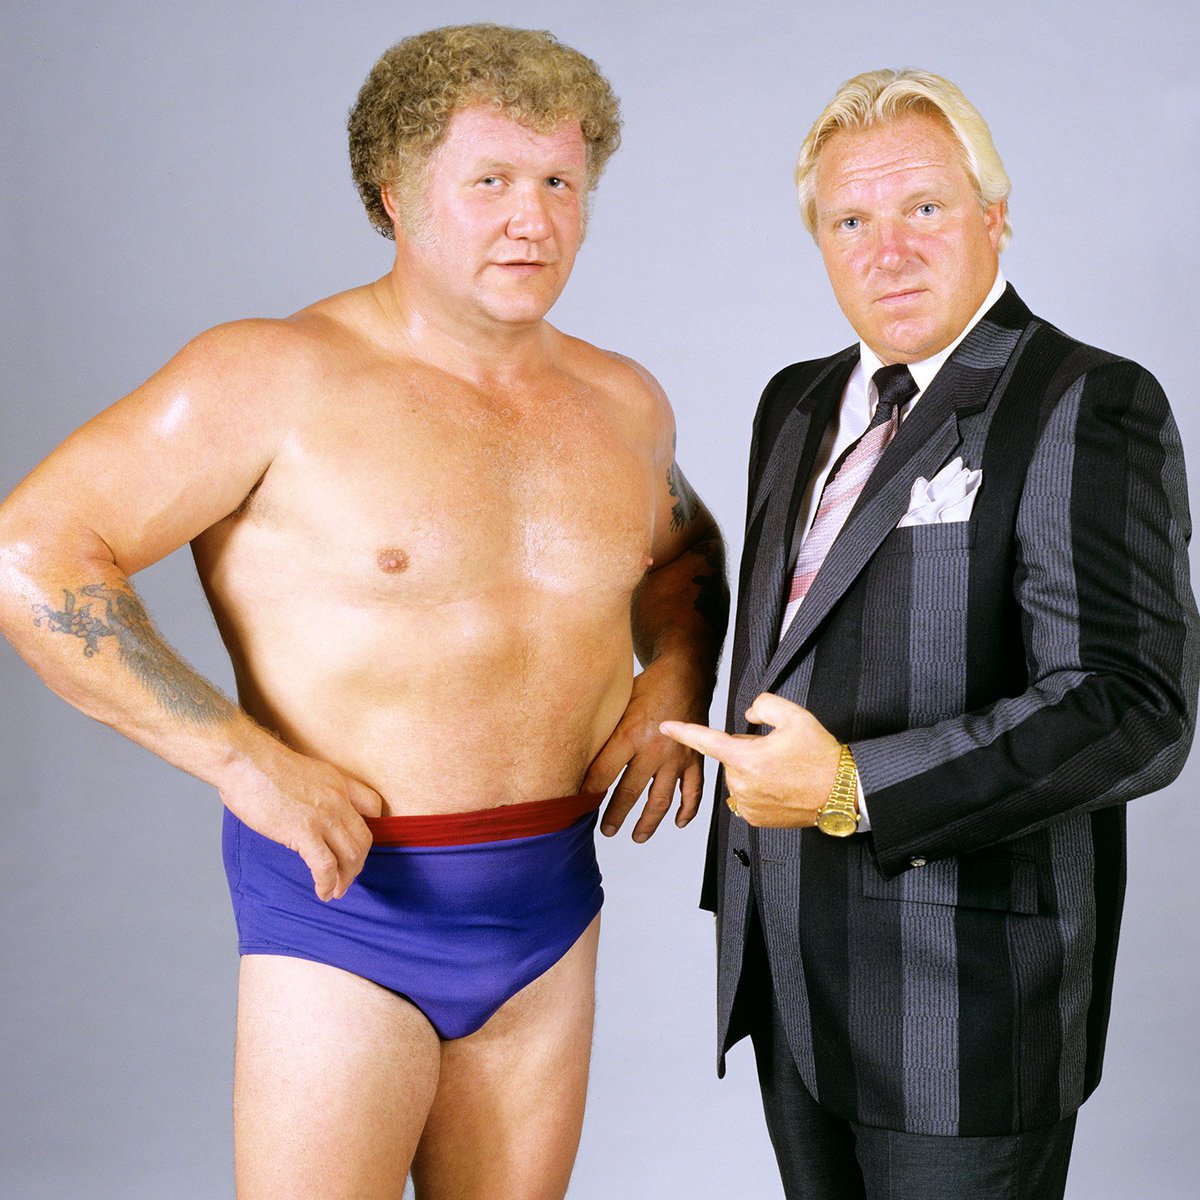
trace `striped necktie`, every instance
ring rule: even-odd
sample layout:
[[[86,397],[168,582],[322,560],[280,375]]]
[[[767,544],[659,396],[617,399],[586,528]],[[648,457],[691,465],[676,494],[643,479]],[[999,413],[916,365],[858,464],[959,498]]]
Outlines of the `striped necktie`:
[[[901,409],[919,390],[905,364],[894,364],[878,369],[872,378],[878,393],[878,403],[868,428],[858,440],[851,445],[831,471],[824,487],[815,517],[799,551],[781,624],[780,639],[786,633],[826,556],[884,450],[898,429]]]

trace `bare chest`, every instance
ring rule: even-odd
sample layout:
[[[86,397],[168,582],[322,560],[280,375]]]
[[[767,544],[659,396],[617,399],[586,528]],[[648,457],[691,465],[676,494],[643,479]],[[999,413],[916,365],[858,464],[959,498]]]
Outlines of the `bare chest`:
[[[241,574],[265,570],[293,572],[303,563],[306,574],[355,596],[423,606],[519,588],[569,595],[596,588],[631,591],[644,571],[653,534],[655,478],[652,437],[629,413],[594,394],[547,389],[532,397],[431,392],[416,387],[400,394],[348,396],[343,402],[317,411],[290,434],[256,492],[239,513],[211,533],[226,570]]]

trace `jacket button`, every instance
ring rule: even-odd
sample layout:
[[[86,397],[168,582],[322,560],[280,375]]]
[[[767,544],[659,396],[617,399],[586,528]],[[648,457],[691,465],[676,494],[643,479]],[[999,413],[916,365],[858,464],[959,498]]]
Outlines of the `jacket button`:
[[[733,851],[733,855],[738,862],[745,866],[749,866],[749,857],[746,851],[740,848]]]
[[[925,857],[914,857],[910,859],[910,866],[914,868],[919,868],[923,867],[928,863]]]

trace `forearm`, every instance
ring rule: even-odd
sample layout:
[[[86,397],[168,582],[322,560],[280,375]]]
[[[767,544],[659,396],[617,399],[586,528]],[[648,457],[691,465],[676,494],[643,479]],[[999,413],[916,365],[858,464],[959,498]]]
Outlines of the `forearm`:
[[[707,522],[702,533],[688,548],[668,563],[648,573],[633,600],[632,623],[635,653],[644,667],[665,658],[693,666],[711,698],[729,613],[729,595],[725,569],[725,546],[715,523]]]
[[[1059,678],[981,711],[919,729],[851,743],[869,807],[877,859],[886,875],[905,868],[913,856],[930,860],[962,854],[1030,833],[1067,815],[1127,801],[1166,785],[1178,774],[1191,743],[1193,714],[1164,695],[1151,695],[1128,678],[1088,675]]]
[[[80,555],[53,557],[24,549],[0,551],[0,627],[13,645],[50,687],[84,713],[104,723],[189,773],[217,786],[255,750],[267,749],[275,739],[178,657],[154,627],[126,575],[111,561]]]

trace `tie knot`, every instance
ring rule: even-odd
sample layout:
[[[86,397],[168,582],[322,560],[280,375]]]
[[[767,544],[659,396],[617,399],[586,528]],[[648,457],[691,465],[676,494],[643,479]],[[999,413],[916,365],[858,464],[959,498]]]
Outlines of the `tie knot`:
[[[879,369],[872,377],[878,393],[878,406],[875,417],[876,422],[889,419],[894,408],[901,408],[917,393],[917,386],[906,364],[892,364]],[[884,410],[881,415],[879,408]]]

